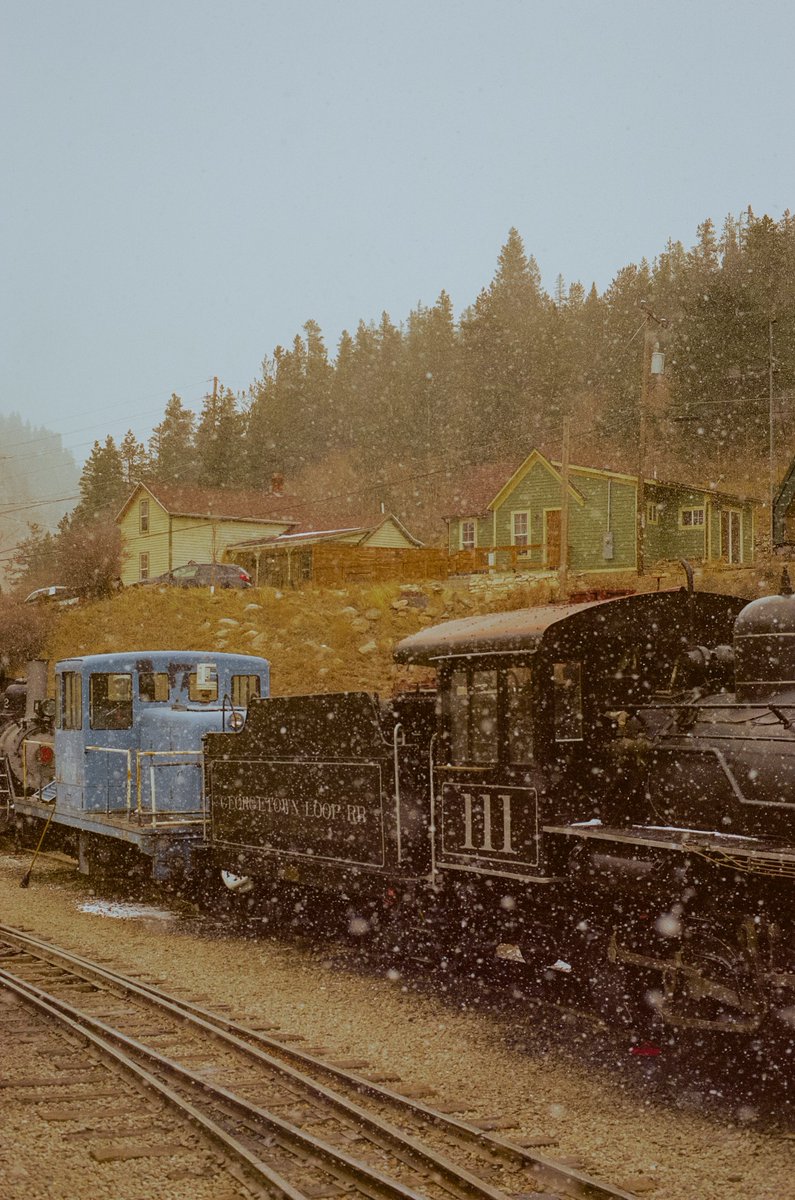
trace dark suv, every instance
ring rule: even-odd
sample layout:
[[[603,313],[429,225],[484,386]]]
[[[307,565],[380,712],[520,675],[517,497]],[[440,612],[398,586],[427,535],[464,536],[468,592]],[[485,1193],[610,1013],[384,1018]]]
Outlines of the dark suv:
[[[190,562],[173,570],[152,578],[139,581],[140,584],[147,585],[190,587],[246,588],[251,586],[251,578],[243,568],[235,564],[223,563],[200,563]]]

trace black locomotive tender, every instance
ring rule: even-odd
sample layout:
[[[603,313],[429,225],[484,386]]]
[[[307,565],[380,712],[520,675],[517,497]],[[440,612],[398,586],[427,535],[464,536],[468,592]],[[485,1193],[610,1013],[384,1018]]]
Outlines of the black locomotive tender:
[[[341,901],[353,914],[396,913],[448,954],[465,940],[486,955],[502,946],[535,974],[558,972],[591,990],[599,1003],[677,1026],[747,1033],[769,1022],[785,1031],[795,1023],[795,601],[787,581],[780,594],[751,602],[685,589],[451,621],[406,638],[395,649],[398,662],[438,672],[435,692],[407,692],[386,703],[366,693],[251,699],[242,730],[204,734],[204,831],[189,870],[222,870],[228,886],[254,898],[285,881]]]
[[[795,1023],[795,822],[795,597],[787,594],[745,603],[722,595],[677,591],[457,620],[408,637],[395,649],[398,662],[438,668],[437,694],[407,694],[384,705],[366,693],[251,701],[246,727],[238,735],[208,734],[205,740],[205,789],[211,817],[210,845],[215,861],[241,878],[290,880],[364,900],[396,888],[415,926],[423,919],[487,947],[514,946],[532,970],[569,972],[589,981],[604,1004],[652,1006],[658,1018],[677,1026],[752,1031],[773,1015]]]

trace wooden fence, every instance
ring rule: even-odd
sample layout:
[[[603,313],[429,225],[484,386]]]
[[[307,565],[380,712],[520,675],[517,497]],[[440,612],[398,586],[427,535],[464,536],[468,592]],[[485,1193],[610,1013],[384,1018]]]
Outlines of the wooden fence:
[[[255,557],[239,555],[237,561],[248,568],[257,583],[276,587],[299,586],[311,582],[324,586],[336,586],[347,583],[393,582],[406,583],[445,579],[452,575],[477,573],[530,571],[544,569],[542,545],[477,548],[450,553],[444,548],[429,547],[421,548],[363,547],[329,542],[306,546],[272,549]]]

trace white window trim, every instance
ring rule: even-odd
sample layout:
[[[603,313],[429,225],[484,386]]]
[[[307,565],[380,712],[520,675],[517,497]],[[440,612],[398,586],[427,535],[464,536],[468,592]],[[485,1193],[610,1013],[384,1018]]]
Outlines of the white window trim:
[[[139,515],[139,535],[146,536],[150,532],[151,526],[151,511],[148,499],[142,497],[139,501],[138,517]],[[146,527],[144,529],[144,519]]]
[[[150,577],[151,565],[149,552],[141,552],[139,555],[139,579],[147,579]],[[146,574],[143,573],[144,567],[144,560],[146,560]]]
[[[467,517],[460,520],[459,529],[459,549],[464,550],[477,548],[478,544],[478,523],[476,518],[472,517]],[[471,523],[473,526],[474,536],[471,546],[465,545],[464,540],[464,525]]]
[[[706,528],[706,504],[682,506],[679,510],[679,519],[678,523],[680,529],[694,530],[703,532]],[[689,524],[684,524],[684,514],[687,512],[695,513],[699,512],[703,515],[700,522],[693,522]]]
[[[511,510],[511,545],[516,545],[525,546],[529,548],[531,539],[531,527],[530,510]],[[523,515],[526,519],[526,542],[516,543],[516,533],[515,518]]]
[[[650,500],[646,500],[646,524],[653,526],[659,526],[660,507],[660,503]]]

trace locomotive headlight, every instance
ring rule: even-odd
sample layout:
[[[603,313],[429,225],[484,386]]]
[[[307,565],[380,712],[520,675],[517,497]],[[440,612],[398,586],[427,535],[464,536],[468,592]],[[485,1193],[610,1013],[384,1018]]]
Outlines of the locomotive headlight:
[[[243,713],[233,710],[230,715],[229,722],[230,729],[235,732],[239,732],[243,727],[245,723],[245,717]]]

